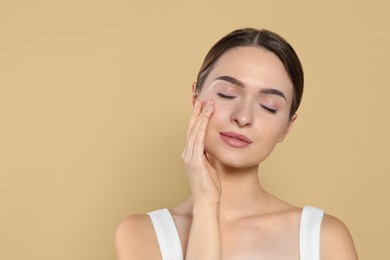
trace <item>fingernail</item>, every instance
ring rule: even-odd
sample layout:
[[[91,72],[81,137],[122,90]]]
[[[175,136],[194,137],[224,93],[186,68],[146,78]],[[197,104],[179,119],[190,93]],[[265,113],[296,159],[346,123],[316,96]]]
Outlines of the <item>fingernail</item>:
[[[197,100],[195,100],[195,103],[194,107],[197,108],[199,104],[199,101]]]

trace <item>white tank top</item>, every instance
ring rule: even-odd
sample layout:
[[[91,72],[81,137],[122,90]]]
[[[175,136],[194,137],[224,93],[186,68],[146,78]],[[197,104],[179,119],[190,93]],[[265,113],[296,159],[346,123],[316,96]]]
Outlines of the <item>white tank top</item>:
[[[157,237],[158,242],[163,260],[183,260],[183,254],[180,239],[173,219],[168,209],[162,209],[148,213],[152,221]],[[309,206],[305,206],[302,211],[300,223],[300,241],[299,239],[300,247],[300,260],[320,260],[320,228],[324,212],[323,210]]]

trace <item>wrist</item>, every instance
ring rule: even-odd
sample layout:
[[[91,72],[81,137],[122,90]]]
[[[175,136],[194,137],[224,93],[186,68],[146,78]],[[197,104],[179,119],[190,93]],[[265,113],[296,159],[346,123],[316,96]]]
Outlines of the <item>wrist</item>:
[[[193,207],[193,214],[196,215],[205,215],[215,214],[219,215],[219,212],[220,206],[219,202],[208,201],[202,200],[194,200]]]

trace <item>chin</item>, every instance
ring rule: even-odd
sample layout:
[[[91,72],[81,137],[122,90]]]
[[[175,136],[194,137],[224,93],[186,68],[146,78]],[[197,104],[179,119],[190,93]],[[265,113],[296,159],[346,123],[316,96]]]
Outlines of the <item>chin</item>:
[[[226,150],[222,152],[218,151],[216,151],[213,149],[206,149],[209,158],[213,163],[213,160],[216,164],[220,164],[226,167],[236,169],[241,169],[258,167],[261,162],[262,162],[261,158],[257,157],[255,158],[252,156],[248,156],[247,152],[240,151],[234,152],[230,151],[226,151]]]

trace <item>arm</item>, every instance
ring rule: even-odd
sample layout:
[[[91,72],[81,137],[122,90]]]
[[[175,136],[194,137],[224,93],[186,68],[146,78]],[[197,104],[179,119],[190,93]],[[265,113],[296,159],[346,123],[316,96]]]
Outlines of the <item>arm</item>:
[[[186,256],[186,260],[198,259],[207,260],[221,260],[221,241],[219,223],[219,211],[220,185],[218,177],[215,170],[208,161],[204,148],[204,144],[207,126],[210,118],[213,112],[213,104],[209,101],[204,107],[200,102],[196,101],[187,136],[187,144],[182,156],[186,166],[192,192],[193,206],[193,217],[188,242]]]
[[[133,215],[123,220],[119,225],[116,231],[115,238],[115,243],[117,258],[119,260],[148,259],[153,260],[153,259],[160,260],[161,256],[155,234],[152,224],[148,215]]]
[[[199,259],[210,260],[218,260],[222,259],[221,252],[221,242],[219,224],[219,207],[210,205],[195,205],[193,211],[193,220],[191,226],[188,242],[186,255],[185,260],[195,260]]]
[[[354,244],[350,233],[346,226],[338,219],[334,217],[329,215],[325,215],[322,223],[321,234],[321,260],[357,260],[358,258]]]

